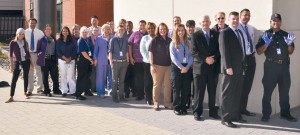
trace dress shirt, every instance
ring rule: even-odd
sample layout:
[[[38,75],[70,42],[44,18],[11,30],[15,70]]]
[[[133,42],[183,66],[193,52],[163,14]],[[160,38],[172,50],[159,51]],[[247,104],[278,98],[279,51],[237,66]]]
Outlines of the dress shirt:
[[[34,30],[34,50],[32,51],[29,49],[29,53],[30,52],[36,52],[37,44],[38,40],[42,38],[43,36],[44,38],[44,33],[40,30],[36,28]],[[29,28],[25,30],[25,38],[26,40],[29,45],[31,44],[31,37],[32,29]]]
[[[131,35],[128,40],[128,45],[132,47],[132,55],[136,63],[137,62],[143,62],[143,57],[140,51],[140,43],[143,36],[147,34],[147,33],[144,34],[139,31],[137,31],[132,34]]]
[[[189,69],[193,62],[193,58],[191,54],[190,55],[189,47],[187,45],[183,45],[181,42],[179,45],[179,49],[176,49],[175,47],[175,43],[172,41],[170,45],[170,55],[172,62],[173,63],[180,69],[182,69],[184,66],[181,64],[185,63],[183,61],[185,57],[186,59],[186,63],[187,65],[185,66],[188,70]]]
[[[148,50],[151,42],[152,41],[152,37],[150,35],[146,35],[142,37],[140,44],[140,50],[141,54],[143,57],[143,62],[148,63],[150,63],[149,58],[149,54]]]
[[[247,23],[248,30],[250,37],[251,41],[250,41],[248,41],[248,40],[245,28],[245,24],[241,23],[240,23],[238,27],[239,30],[240,28],[241,33],[242,31],[243,36],[246,46],[246,54],[249,55],[255,52],[254,39],[254,32],[253,27],[248,24]],[[250,44],[250,42],[252,42],[253,50],[253,52],[250,52],[250,49],[247,49],[248,44]]]

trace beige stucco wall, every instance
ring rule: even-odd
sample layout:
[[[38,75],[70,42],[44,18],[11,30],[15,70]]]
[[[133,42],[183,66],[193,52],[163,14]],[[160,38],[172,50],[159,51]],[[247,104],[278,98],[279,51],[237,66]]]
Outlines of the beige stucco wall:
[[[165,22],[168,26],[172,28],[172,16],[181,16],[183,24],[190,19],[194,19],[199,27],[198,20],[202,15],[210,15],[213,26],[215,23],[214,16],[218,11],[223,11],[227,14],[232,11],[238,11],[238,12],[244,8],[248,8],[251,12],[251,19],[249,23],[256,28],[255,37],[256,37],[255,41],[257,42],[258,38],[263,31],[269,28],[269,22],[271,14],[277,12],[281,14],[283,19],[283,29],[289,32],[293,32],[300,38],[299,12],[300,12],[300,0],[290,0],[286,1],[280,0],[253,0],[249,1],[233,0],[184,0],[132,0],[114,0],[114,19],[116,23],[122,18],[133,21],[135,28],[138,24],[139,20],[143,19],[147,21],[151,21],[156,23]],[[262,55],[256,57],[257,65],[255,77],[252,90],[249,97],[248,110],[261,113],[261,102],[263,94],[263,89],[261,81],[263,74],[263,64],[265,57]],[[300,106],[300,88],[299,77],[300,65],[298,59],[300,54],[298,50],[296,49],[295,53],[291,57],[291,74],[292,82],[290,92],[290,99],[291,107]],[[272,99],[273,112],[280,112],[279,103],[277,87],[274,91]],[[297,44],[300,44],[299,38],[295,42],[297,48]]]

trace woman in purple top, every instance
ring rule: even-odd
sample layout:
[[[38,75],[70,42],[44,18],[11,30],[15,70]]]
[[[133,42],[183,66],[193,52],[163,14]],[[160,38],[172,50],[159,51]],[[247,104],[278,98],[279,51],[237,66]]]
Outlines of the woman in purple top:
[[[164,23],[160,23],[162,24],[159,24],[156,30],[156,36],[152,41],[150,44],[149,49],[149,55],[151,74],[153,78],[153,98],[154,108],[157,112],[159,109],[159,105],[160,93],[162,85],[164,86],[164,107],[170,109],[172,109],[171,100],[171,92],[170,75],[171,77],[170,71],[171,61],[169,49],[170,44],[172,40],[172,39],[167,36],[168,30],[168,26]]]
[[[28,75],[30,67],[31,61],[28,44],[24,37],[25,37],[24,34],[25,32],[23,28],[19,28],[16,33],[16,35],[15,39],[11,41],[9,46],[10,48],[9,53],[10,51],[10,71],[13,72],[13,76],[11,86],[10,97],[5,103],[13,102],[14,101],[13,97],[15,92],[16,84],[20,73],[23,68],[24,87],[24,94],[28,100],[29,97],[26,94],[28,87]]]

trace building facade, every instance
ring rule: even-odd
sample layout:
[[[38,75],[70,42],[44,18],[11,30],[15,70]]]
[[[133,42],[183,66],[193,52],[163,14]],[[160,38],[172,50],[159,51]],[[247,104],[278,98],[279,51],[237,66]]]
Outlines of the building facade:
[[[249,24],[255,27],[255,41],[257,42],[258,38],[265,30],[270,28],[270,18],[272,13],[280,13],[282,17],[282,29],[289,32],[294,32],[298,39],[295,40],[296,48],[294,53],[291,58],[290,70],[291,74],[290,103],[292,108],[300,105],[300,84],[299,82],[300,78],[299,74],[300,64],[298,60],[300,53],[297,48],[300,43],[299,39],[300,37],[300,24],[299,26],[300,17],[297,16],[300,12],[299,8],[300,4],[300,0],[290,0],[286,1],[280,0],[253,0],[249,1],[233,0],[184,0],[186,1],[178,0],[151,0],[146,1],[136,0],[116,0],[114,4],[114,20],[119,20],[123,18],[127,20],[131,20],[134,24],[134,26],[138,26],[139,20],[143,19],[147,21],[151,21],[157,23],[164,22],[171,28],[173,28],[172,21],[173,16],[180,16],[182,19],[182,23],[185,23],[187,20],[192,19],[196,21],[196,26],[199,27],[199,18],[204,15],[209,15],[212,22],[211,26],[216,24],[214,17],[217,12],[224,11],[227,15],[232,11],[236,11],[240,12],[242,9],[247,8],[251,11],[251,19]],[[256,55],[257,66],[252,90],[249,96],[248,110],[261,113],[263,90],[262,82],[263,70],[263,63],[265,59],[265,55]],[[278,89],[275,87],[272,98],[273,113],[277,113],[280,111],[278,94]]]
[[[108,21],[106,20],[113,20],[113,0],[56,0],[56,28],[57,34],[63,26],[68,26],[70,29],[74,24],[78,24],[81,26],[89,26],[91,25],[90,21],[90,17],[94,15],[98,16],[99,18],[99,25],[102,25]],[[36,17],[36,1],[38,0],[25,0],[25,4],[24,15],[26,20],[27,20],[31,18]]]

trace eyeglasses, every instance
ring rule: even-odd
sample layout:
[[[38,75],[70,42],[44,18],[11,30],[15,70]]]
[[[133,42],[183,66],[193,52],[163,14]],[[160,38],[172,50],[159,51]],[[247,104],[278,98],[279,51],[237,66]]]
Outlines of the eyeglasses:
[[[224,17],[216,18],[219,20],[222,20],[220,19],[224,20]]]

